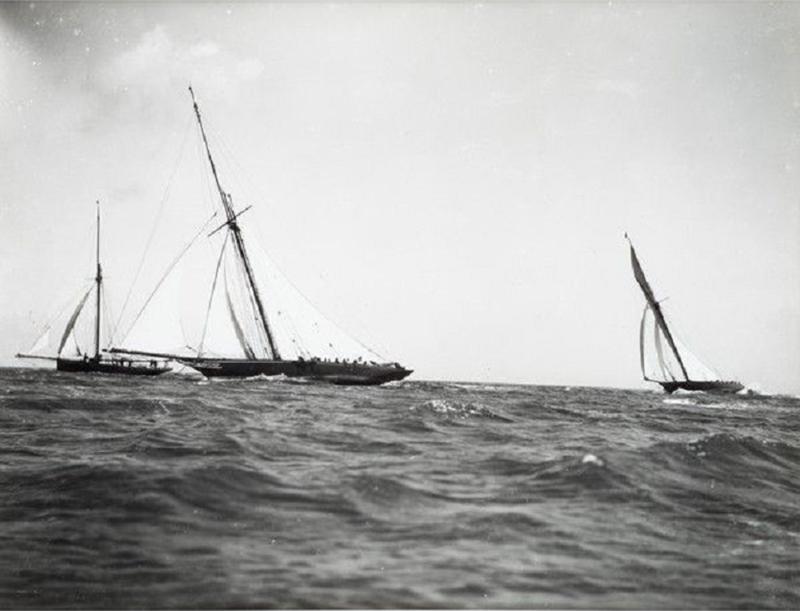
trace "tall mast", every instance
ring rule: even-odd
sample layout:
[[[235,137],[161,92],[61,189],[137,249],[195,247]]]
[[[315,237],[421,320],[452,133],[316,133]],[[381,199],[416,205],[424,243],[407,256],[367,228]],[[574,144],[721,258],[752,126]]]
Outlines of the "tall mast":
[[[686,380],[690,380],[681,357],[679,353],[665,319],[659,303],[656,299],[652,289],[647,280],[642,269],[632,243],[625,233],[625,238],[629,241],[631,261],[635,278],[641,289],[652,311],[657,324],[661,329],[677,361]]]
[[[100,352],[100,335],[101,313],[101,296],[102,274],[100,259],[100,217],[99,200],[96,201],[97,209],[96,213],[97,223],[96,250],[96,276],[95,280],[96,286],[96,308],[95,331],[95,358],[99,360]]]
[[[274,359],[280,361],[281,357],[273,337],[259,292],[257,287],[252,269],[233,207],[231,197],[223,189],[219,180],[215,164],[212,157],[198,106],[191,85],[189,89],[191,95],[194,109],[212,172],[227,219],[227,225],[231,233],[235,246],[243,265],[250,292],[257,311],[258,317],[265,333],[270,353]]]

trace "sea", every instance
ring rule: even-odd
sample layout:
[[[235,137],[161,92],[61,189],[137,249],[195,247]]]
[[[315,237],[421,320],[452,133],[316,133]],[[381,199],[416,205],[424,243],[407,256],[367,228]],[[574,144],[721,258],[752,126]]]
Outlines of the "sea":
[[[788,396],[675,394],[643,390],[409,381],[368,389],[262,378],[218,382],[174,374],[157,378],[70,374],[34,369],[1,369],[0,374],[0,607],[17,609],[96,608],[483,608],[800,609],[800,399]]]

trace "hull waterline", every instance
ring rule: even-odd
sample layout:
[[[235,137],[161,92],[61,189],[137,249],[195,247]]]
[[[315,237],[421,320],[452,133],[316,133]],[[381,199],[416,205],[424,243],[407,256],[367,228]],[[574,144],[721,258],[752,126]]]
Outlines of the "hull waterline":
[[[393,381],[400,381],[413,372],[396,364],[339,363],[327,361],[286,360],[210,359],[177,359],[180,363],[193,368],[208,378],[221,377],[250,377],[262,375],[270,377],[281,375],[322,381],[339,385],[378,385]]]
[[[110,361],[101,359],[72,359],[58,358],[56,362],[56,370],[64,372],[95,373],[143,376],[154,376],[169,372],[171,368],[156,361],[151,361],[145,365],[143,361],[134,361],[126,359],[115,359]]]
[[[734,381],[701,381],[686,380],[682,381],[674,381],[658,382],[669,395],[679,389],[690,391],[701,391],[713,393],[730,394],[734,394],[744,389],[744,387],[741,383]]]

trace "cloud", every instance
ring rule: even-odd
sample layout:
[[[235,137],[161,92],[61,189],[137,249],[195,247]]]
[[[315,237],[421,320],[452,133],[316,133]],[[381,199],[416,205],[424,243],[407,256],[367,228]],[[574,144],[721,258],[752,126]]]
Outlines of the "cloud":
[[[170,58],[175,55],[175,50],[162,25],[158,25],[151,30],[144,33],[139,42],[134,48],[121,54],[111,61],[111,69],[107,74],[109,82],[122,84],[134,82],[140,80],[143,75],[153,78],[163,77]]]
[[[621,95],[632,99],[636,99],[640,92],[640,86],[635,82],[628,80],[623,80],[601,79],[596,83],[595,88],[599,93],[609,93]]]
[[[263,71],[263,65],[259,60],[252,58],[237,62],[236,73],[239,78],[244,81],[250,81],[256,79]]]
[[[243,58],[211,41],[184,43],[174,38],[163,25],[158,24],[143,33],[133,47],[110,57],[99,69],[98,85],[104,95],[117,101],[124,112],[133,113],[132,120],[140,120],[143,113],[151,120],[159,111],[158,106],[191,83],[206,95],[220,96],[234,104],[243,84],[252,82],[260,77],[263,71],[263,64],[256,58]]]
[[[210,41],[199,43],[192,46],[189,51],[192,56],[201,58],[204,57],[209,57],[219,53],[219,47],[217,44]]]

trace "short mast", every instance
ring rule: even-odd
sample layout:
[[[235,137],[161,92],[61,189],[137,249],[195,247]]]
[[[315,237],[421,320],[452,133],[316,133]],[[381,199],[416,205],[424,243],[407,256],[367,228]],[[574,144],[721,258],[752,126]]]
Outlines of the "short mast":
[[[223,189],[220,183],[216,167],[211,154],[198,106],[191,85],[189,89],[191,95],[194,109],[212,172],[226,216],[228,225],[237,251],[242,262],[253,301],[267,340],[268,345],[272,358],[280,361],[281,357],[273,337],[259,292],[257,287],[252,269],[233,207],[231,197]]]
[[[96,276],[95,280],[96,286],[96,308],[95,331],[95,359],[99,359],[100,355],[100,335],[101,313],[101,296],[102,274],[100,259],[100,215],[99,200],[96,200],[97,210],[96,214],[97,222],[96,251]]]

